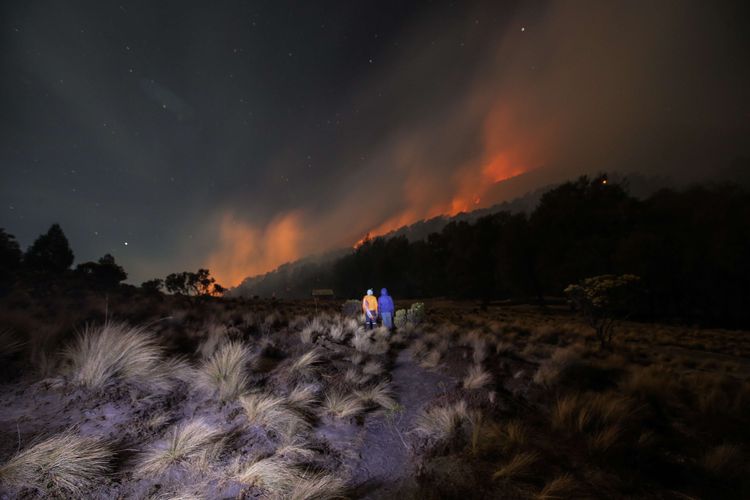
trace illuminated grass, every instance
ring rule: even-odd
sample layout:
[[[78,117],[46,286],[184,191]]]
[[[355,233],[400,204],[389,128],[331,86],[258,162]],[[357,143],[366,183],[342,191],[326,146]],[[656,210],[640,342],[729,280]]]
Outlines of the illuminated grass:
[[[71,432],[67,432],[60,435],[52,437],[21,451],[0,467],[0,482],[8,486],[19,488],[27,488],[35,490],[42,496],[49,495],[73,498],[82,498],[86,492],[101,482],[109,470],[109,461],[112,454],[108,447],[97,439],[81,437]]]
[[[204,419],[197,419],[171,429],[166,440],[155,445],[141,456],[135,470],[140,474],[151,476],[162,474],[171,466],[178,465],[189,467],[197,462],[206,461],[217,454],[222,444],[222,434],[221,430],[209,424]]]
[[[198,373],[198,384],[203,387],[215,392],[222,401],[234,400],[247,389],[247,364],[250,352],[247,346],[239,341],[228,341],[221,345],[211,357],[203,363]]]

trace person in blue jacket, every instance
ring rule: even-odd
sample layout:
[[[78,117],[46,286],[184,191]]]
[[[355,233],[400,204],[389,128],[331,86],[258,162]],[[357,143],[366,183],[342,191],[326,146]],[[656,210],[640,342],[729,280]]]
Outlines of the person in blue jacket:
[[[382,288],[378,302],[378,309],[382,319],[382,325],[390,330],[393,328],[394,303],[386,288]]]

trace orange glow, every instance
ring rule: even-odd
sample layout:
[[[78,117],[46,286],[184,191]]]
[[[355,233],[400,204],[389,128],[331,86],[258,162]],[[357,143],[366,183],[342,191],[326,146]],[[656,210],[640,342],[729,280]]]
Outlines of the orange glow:
[[[207,266],[212,274],[222,286],[236,286],[247,277],[267,272],[285,263],[302,257],[300,244],[303,240],[301,217],[296,211],[277,216],[264,228],[254,227],[239,220],[231,213],[225,213],[222,217],[217,248],[208,258]]]

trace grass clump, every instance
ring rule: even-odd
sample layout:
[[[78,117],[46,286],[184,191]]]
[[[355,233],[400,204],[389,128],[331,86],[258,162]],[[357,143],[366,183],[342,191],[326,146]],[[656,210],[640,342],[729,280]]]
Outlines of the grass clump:
[[[221,430],[209,424],[203,419],[196,419],[182,425],[174,427],[170,430],[166,439],[154,446],[140,457],[136,469],[138,473],[150,476],[162,474],[170,467],[174,465],[188,466],[201,462],[206,463],[219,452],[223,442]]]
[[[532,468],[539,460],[538,454],[534,452],[522,452],[517,454],[509,461],[504,464],[493,473],[492,478],[494,480],[512,481],[522,478],[528,478],[532,473]]]
[[[59,496],[73,498],[82,498],[84,493],[102,481],[109,471],[110,449],[98,439],[82,437],[71,432],[65,432],[22,450],[0,467],[0,483],[11,487],[32,489],[41,495]]]
[[[462,400],[454,404],[446,406],[434,406],[421,413],[418,417],[416,423],[415,432],[424,436],[430,440],[436,442],[443,442],[448,441],[459,434],[463,427],[469,423],[470,419],[470,415],[465,401]]]
[[[168,382],[167,373],[162,369],[163,349],[156,341],[154,335],[143,327],[132,327],[124,323],[106,323],[98,327],[87,325],[70,346],[63,351],[64,365],[64,372],[69,375],[74,383],[93,389],[103,387],[117,380],[145,383],[150,386],[166,386]]]
[[[463,385],[465,389],[470,390],[480,389],[488,384],[491,380],[491,375],[479,365],[473,365],[469,370],[468,374],[463,380]]]
[[[361,399],[353,395],[348,394],[335,390],[333,390],[326,393],[325,398],[323,402],[323,406],[327,413],[339,419],[350,418],[358,415],[365,411],[365,407]]]
[[[241,396],[239,401],[249,421],[254,424],[260,425],[287,439],[291,438],[309,427],[304,418],[289,406],[286,399],[271,394],[257,393],[252,393]]]
[[[398,403],[393,396],[392,392],[388,384],[384,382],[381,382],[377,384],[360,390],[356,390],[355,393],[362,401],[368,404],[374,404],[391,411],[395,411],[399,407]]]
[[[310,350],[296,359],[289,368],[289,373],[293,375],[303,375],[305,376],[312,375],[323,360],[322,356],[317,350]]]
[[[198,373],[198,383],[203,387],[215,392],[221,401],[226,401],[235,399],[247,389],[247,364],[250,353],[249,348],[240,341],[228,341],[221,345],[212,356],[203,363]]]

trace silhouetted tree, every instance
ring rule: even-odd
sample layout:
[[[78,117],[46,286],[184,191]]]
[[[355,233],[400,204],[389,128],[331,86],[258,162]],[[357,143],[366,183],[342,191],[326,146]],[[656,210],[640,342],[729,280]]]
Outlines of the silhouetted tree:
[[[61,228],[58,224],[53,224],[46,233],[38,237],[28,249],[24,257],[24,264],[29,270],[42,273],[59,274],[69,269],[74,260],[74,255],[70,247],[67,239]]]
[[[187,277],[188,278],[186,271],[181,273],[173,273],[166,276],[164,283],[166,290],[170,293],[188,295]]]
[[[164,285],[164,280],[156,278],[158,279],[153,279],[145,281],[140,285],[142,290],[145,292],[155,294],[160,293]]]
[[[14,236],[6,232],[4,229],[0,228],[0,293],[7,291],[11,286],[20,267],[22,255],[19,245]]]
[[[114,257],[110,254],[106,254],[96,262],[88,262],[80,264],[75,268],[75,273],[87,280],[93,287],[104,289],[110,289],[115,288],[128,277],[123,268],[116,263]]]

